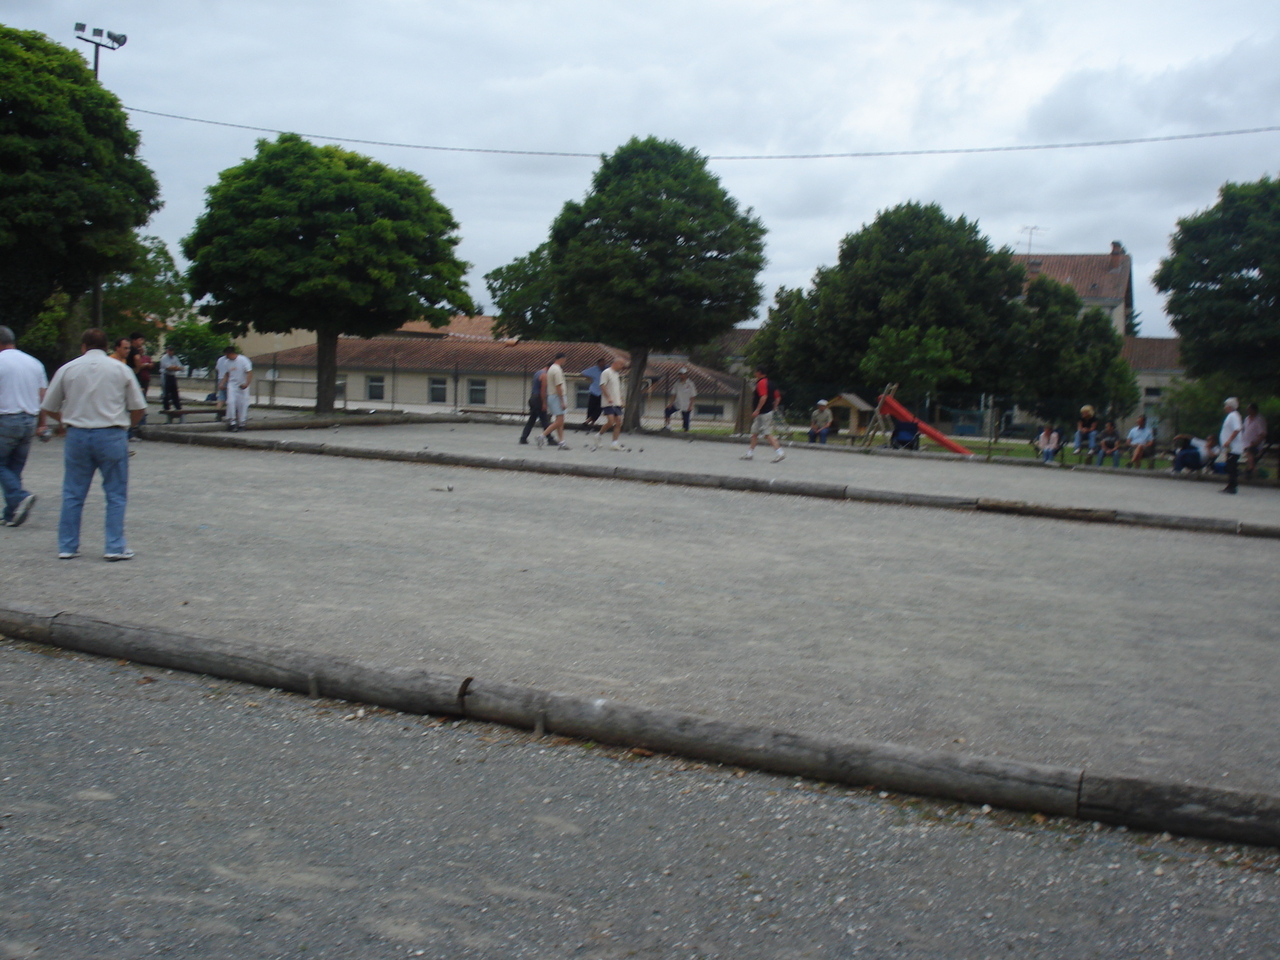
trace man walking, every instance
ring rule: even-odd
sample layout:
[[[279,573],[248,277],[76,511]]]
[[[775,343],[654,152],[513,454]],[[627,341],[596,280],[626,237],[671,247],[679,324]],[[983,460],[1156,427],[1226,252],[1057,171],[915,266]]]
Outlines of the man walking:
[[[1238,398],[1230,397],[1224,401],[1225,416],[1220,432],[1220,446],[1225,462],[1227,485],[1221,492],[1228,494],[1236,494],[1238,489],[1238,477],[1239,459],[1244,450],[1242,419],[1238,411],[1239,403]]]
[[[602,400],[601,377],[610,364],[608,357],[603,357],[590,367],[582,371],[580,375],[588,379],[588,404],[584,426],[595,426],[602,412]]]
[[[226,391],[226,419],[229,432],[242,431],[246,423],[249,404],[248,390],[253,378],[251,361],[233,345],[224,349],[225,362],[220,387]]]
[[[756,401],[752,414],[753,418],[748,452],[739,459],[750,460],[754,459],[754,450],[761,435],[765,437],[776,452],[772,462],[778,462],[785,459],[785,454],[773,433],[772,423],[776,391],[763,368],[756,368],[757,380],[754,393]]]
[[[59,432],[65,430],[64,475],[58,538],[60,560],[78,557],[83,506],[95,472],[100,472],[106,501],[104,559],[110,561],[128,560],[135,556],[126,545],[124,526],[127,495],[129,453],[127,436],[129,428],[141,420],[147,405],[136,377],[130,369],[106,356],[107,339],[102,330],[93,328],[82,335],[82,356],[60,367],[50,383],[41,408],[59,423]]]
[[[671,417],[674,413],[679,412],[682,418],[683,432],[689,432],[691,415],[694,401],[697,395],[696,387],[689,377],[689,370],[685,367],[681,367],[678,372],[677,379],[673,387],[673,401],[664,411],[664,429],[669,429]]]
[[[547,368],[543,367],[536,371],[533,377],[530,395],[528,399],[529,415],[519,440],[519,444],[526,444],[535,422],[539,423],[544,430],[548,425],[548,419],[543,399],[545,392],[545,379]]]
[[[25,521],[38,498],[23,487],[22,475],[33,437],[44,430],[46,414],[40,408],[48,383],[43,365],[33,357],[18,349],[13,331],[8,326],[0,326],[0,491],[4,492],[3,513],[0,525],[18,527]]]
[[[545,376],[546,401],[551,422],[543,431],[539,439],[539,447],[554,433],[560,450],[569,450],[568,445],[564,441],[564,421],[567,408],[566,391],[566,382],[562,364],[567,354],[560,352],[555,357],[552,364],[548,367]]]
[[[622,424],[623,399],[621,372],[627,362],[621,357],[616,357],[608,367],[602,371],[600,382],[602,397],[602,412],[607,419],[601,427],[592,446],[592,450],[598,449],[599,443],[606,431],[612,430],[613,438],[610,449],[616,451],[622,450],[620,436]]]
[[[180,411],[182,406],[178,388],[178,377],[184,368],[183,362],[176,355],[174,347],[168,345],[158,363],[162,377],[162,404],[164,412],[172,409]]]

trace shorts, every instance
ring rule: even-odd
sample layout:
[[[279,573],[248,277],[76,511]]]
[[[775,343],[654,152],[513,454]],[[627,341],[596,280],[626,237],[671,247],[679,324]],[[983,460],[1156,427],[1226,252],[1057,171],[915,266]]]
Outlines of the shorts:
[[[623,411],[622,406],[603,406],[601,412],[606,416],[621,416]]]
[[[566,413],[564,403],[558,394],[550,394],[547,399],[547,409],[549,416],[554,417],[562,416]]]
[[[752,436],[764,436],[768,437],[773,435],[773,410],[756,415],[752,425],[751,432]]]

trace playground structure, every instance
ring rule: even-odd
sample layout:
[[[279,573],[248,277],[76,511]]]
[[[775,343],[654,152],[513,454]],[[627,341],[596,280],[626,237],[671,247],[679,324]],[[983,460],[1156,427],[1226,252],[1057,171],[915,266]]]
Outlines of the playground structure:
[[[922,434],[949,451],[972,457],[972,451],[943,434],[913,414],[895,398],[898,386],[890,383],[878,398],[875,414],[863,438],[863,444],[871,447],[882,433],[892,437],[895,429],[894,421],[911,424]]]

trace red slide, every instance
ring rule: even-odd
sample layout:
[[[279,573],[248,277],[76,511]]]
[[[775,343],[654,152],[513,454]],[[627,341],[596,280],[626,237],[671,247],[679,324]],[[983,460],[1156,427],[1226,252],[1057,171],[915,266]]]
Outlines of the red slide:
[[[913,422],[923,434],[950,451],[965,455],[973,455],[971,451],[942,434],[910,413],[907,409],[894,398],[887,396],[880,396],[880,412],[902,421]]]

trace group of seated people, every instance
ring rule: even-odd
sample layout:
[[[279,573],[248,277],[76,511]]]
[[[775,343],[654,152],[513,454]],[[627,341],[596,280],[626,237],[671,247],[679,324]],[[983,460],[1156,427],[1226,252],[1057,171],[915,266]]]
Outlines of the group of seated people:
[[[1128,466],[1137,467],[1155,455],[1155,439],[1153,430],[1148,426],[1145,415],[1140,415],[1126,437],[1121,437],[1114,422],[1109,420],[1099,430],[1096,412],[1091,405],[1082,407],[1074,438],[1073,450],[1077,455],[1087,448],[1090,458],[1100,467],[1109,456],[1113,466],[1118,467],[1122,453],[1127,455]],[[1053,463],[1063,447],[1063,434],[1056,426],[1046,423],[1040,435],[1032,441],[1044,463]]]
[[[1178,434],[1173,438],[1174,458],[1171,472],[1175,475],[1204,470],[1219,474],[1228,472],[1221,445],[1222,435],[1216,437],[1211,433],[1202,439],[1189,434]],[[1249,403],[1241,431],[1241,439],[1246,477],[1252,478],[1257,471],[1258,460],[1266,447],[1267,433],[1267,421],[1261,416],[1257,403]],[[1223,434],[1229,428],[1224,425]]]

